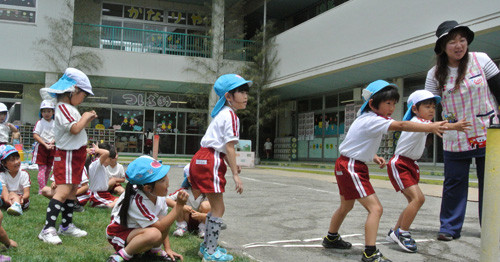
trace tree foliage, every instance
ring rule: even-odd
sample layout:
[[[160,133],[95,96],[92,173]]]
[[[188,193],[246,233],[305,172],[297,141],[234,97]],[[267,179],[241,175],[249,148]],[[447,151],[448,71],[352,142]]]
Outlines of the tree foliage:
[[[49,33],[46,37],[35,40],[34,44],[36,49],[38,49],[40,56],[39,58],[40,62],[47,66],[52,70],[56,72],[64,72],[65,69],[69,67],[74,67],[87,72],[97,71],[102,65],[102,59],[94,52],[85,49],[75,50],[73,41],[75,36],[78,32],[73,33],[73,21],[74,7],[71,1],[66,0],[61,8],[61,17],[57,18],[46,16],[45,18],[49,28]]]

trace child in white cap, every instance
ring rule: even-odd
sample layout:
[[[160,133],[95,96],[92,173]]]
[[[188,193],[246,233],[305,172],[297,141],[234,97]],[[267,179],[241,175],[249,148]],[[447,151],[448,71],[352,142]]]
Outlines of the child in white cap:
[[[111,222],[106,229],[107,239],[117,252],[108,258],[107,262],[118,262],[130,260],[136,254],[147,252],[141,259],[148,261],[158,258],[167,261],[173,261],[184,258],[172,250],[169,241],[169,229],[181,211],[188,197],[187,193],[183,191],[179,192],[176,205],[169,214],[166,202],[166,196],[168,192],[169,180],[167,176],[170,167],[148,156],[141,156],[130,163],[126,171],[126,176],[128,181],[125,192],[120,197],[111,214]],[[165,249],[160,249],[163,243]]]
[[[424,196],[418,185],[419,179],[419,167],[417,161],[422,155],[424,151],[428,133],[422,132],[408,132],[404,131],[399,138],[394,156],[390,159],[387,170],[391,182],[396,191],[401,191],[408,201],[408,205],[402,212],[394,228],[389,231],[387,238],[388,241],[393,241],[399,245],[402,249],[408,252],[417,252],[417,246],[409,231],[410,227],[418,212],[425,200]],[[409,121],[422,124],[431,124],[435,114],[436,105],[440,103],[441,98],[425,90],[419,90],[412,93],[408,99],[408,109],[402,121]],[[470,125],[470,122],[462,120],[455,123],[447,123],[444,125],[449,130],[466,131]]]
[[[39,194],[41,194],[43,189],[46,185],[49,178],[53,163],[56,148],[55,148],[54,125],[55,121],[53,120],[54,116],[54,103],[50,100],[44,100],[41,102],[39,115],[40,119],[35,125],[33,132],[33,137],[36,141],[33,152],[32,163],[38,164],[38,174],[37,178],[39,186]]]
[[[14,147],[10,145],[2,145],[0,148],[0,180],[3,185],[1,198],[5,207],[8,207],[7,212],[10,215],[18,216],[23,214],[23,210],[28,209],[30,201],[29,202],[31,184],[29,174],[25,171],[21,169],[21,162],[20,155]]]
[[[88,95],[93,95],[92,87],[88,78],[82,71],[74,68],[68,68],[60,79],[55,84],[48,88],[43,88],[39,91],[43,99],[57,99],[56,109],[55,107],[54,131],[56,150],[54,158],[54,178],[57,186],[54,197],[50,200],[46,213],[46,219],[44,227],[38,236],[39,239],[51,244],[61,244],[62,242],[58,234],[80,237],[86,236],[87,232],[76,227],[73,223],[73,213],[75,205],[77,188],[81,181],[82,177],[82,173],[85,163],[86,155],[87,135],[84,128],[93,120],[98,117],[94,110],[82,114],[81,116],[76,106],[82,103]],[[62,222],[57,233],[55,227],[57,218],[62,211]]]
[[[352,209],[356,200],[360,202],[368,212],[365,224],[365,250],[362,256],[362,261],[389,261],[376,247],[376,240],[379,223],[383,208],[369,180],[369,174],[366,162],[372,161],[379,164],[380,168],[385,167],[385,159],[376,155],[383,135],[390,131],[430,132],[440,135],[443,131],[445,122],[425,124],[421,124],[408,121],[394,121],[391,116],[399,99],[399,94],[395,85],[382,80],[378,80],[369,84],[362,92],[364,103],[358,112],[358,116],[352,124],[344,140],[339,147],[341,156],[335,162],[335,173],[341,201],[340,206],[334,213],[331,219],[328,235],[323,240],[322,245],[327,248],[349,249],[352,245],[342,239],[338,233],[340,227],[346,216]]]
[[[223,198],[226,182],[225,175],[227,168],[226,163],[228,164],[233,176],[236,191],[241,194],[243,190],[242,182],[239,177],[240,168],[236,163],[236,157],[235,146],[239,140],[239,119],[236,114],[237,110],[246,109],[248,90],[252,82],[244,79],[240,76],[235,74],[227,74],[219,77],[214,84],[214,90],[220,98],[210,115],[214,117],[200,143],[201,147],[191,160],[190,167],[190,176],[193,189],[198,189],[207,196],[211,207],[211,212],[207,214],[206,223],[206,230],[204,240],[200,248],[200,253],[203,257],[203,261],[231,261],[233,257],[217,246],[220,231],[223,224],[222,216],[223,216],[225,209]]]
[[[9,137],[10,133],[16,132],[18,131],[16,127],[12,124],[8,122],[9,117],[9,113],[7,107],[4,103],[0,103],[0,145],[9,143]]]
[[[185,205],[181,216],[176,219],[177,228],[173,233],[174,236],[182,237],[186,231],[192,232],[193,231],[197,231],[200,238],[204,238],[206,227],[205,223],[207,214],[210,212],[210,204],[207,199],[205,194],[201,193],[200,190],[192,188],[190,181],[189,172],[190,163],[184,166],[184,180],[181,185],[182,187],[167,197],[167,203],[169,207],[175,207],[178,195],[180,192],[185,191],[188,193],[189,197]]]

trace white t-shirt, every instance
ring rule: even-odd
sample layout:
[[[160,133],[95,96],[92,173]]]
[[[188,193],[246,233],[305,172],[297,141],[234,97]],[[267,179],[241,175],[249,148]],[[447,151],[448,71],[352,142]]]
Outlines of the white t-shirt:
[[[11,132],[11,130],[9,126],[8,126],[5,121],[4,123],[0,123],[0,142],[5,143],[10,143],[9,139],[9,135]]]
[[[11,176],[8,171],[0,173],[0,180],[3,186],[6,186],[8,191],[10,192],[14,192],[20,195],[24,194],[24,188],[29,187],[31,186],[30,182],[29,175],[26,171],[20,169],[15,177]]]
[[[200,143],[201,147],[212,148],[218,152],[227,153],[225,147],[226,143],[239,140],[239,119],[234,111],[228,106],[224,106],[221,110],[215,117],[210,124],[207,130]]]
[[[87,174],[87,170],[85,166],[83,169],[82,176],[82,180],[78,187],[80,188],[84,184],[89,182],[88,176]],[[53,173],[50,178],[50,181],[52,182],[56,181],[55,180],[53,176]]]
[[[372,161],[377,152],[384,134],[387,134],[390,124],[395,120],[380,116],[371,111],[369,111],[356,118],[352,124],[344,140],[339,147],[340,154],[347,157],[364,162]]]
[[[157,197],[156,204],[153,203],[145,194],[142,190],[137,190],[137,193],[130,199],[130,203],[128,211],[127,224],[126,228],[144,228],[149,226],[157,222],[161,218],[167,215],[168,211],[168,207],[166,203],[166,197]],[[112,209],[111,215],[116,223],[120,224],[120,220],[119,211],[122,205],[120,204],[122,200],[123,201],[125,194],[121,194],[118,200],[117,205]]]
[[[426,138],[429,133],[421,132],[411,132],[403,131],[398,141],[394,155],[400,155],[411,159],[416,160],[420,159],[424,151],[425,147]],[[415,116],[409,121],[421,124],[428,124],[432,123],[431,121],[419,118]]]
[[[47,143],[54,141],[55,138],[54,133],[54,125],[55,121],[51,119],[50,122],[42,118],[36,123],[32,133],[37,134]]]
[[[65,150],[74,150],[78,149],[87,144],[87,135],[85,129],[82,129],[78,134],[74,135],[70,132],[71,127],[75,124],[81,119],[81,115],[75,107],[66,103],[60,102],[56,104],[55,114],[55,118],[54,131],[56,146],[58,149]]]
[[[476,57],[485,75],[487,80],[496,75],[500,72],[496,65],[486,53],[476,52]],[[439,82],[435,79],[435,75],[436,65],[428,71],[425,85],[425,89],[431,92],[436,95],[441,95],[441,91],[439,89]],[[453,79],[456,79],[458,73],[458,67],[448,67],[449,71],[449,77],[453,77]],[[469,60],[473,58],[469,53]]]
[[[118,178],[125,178],[125,173],[123,165],[119,163],[117,163],[115,167],[111,167],[111,165],[109,165],[105,168],[107,169],[109,178],[113,177]]]
[[[108,183],[109,181],[108,172],[105,166],[102,165],[100,159],[97,159],[91,163],[89,167],[89,189],[91,192],[95,192],[108,191]]]
[[[182,190],[186,191],[189,195],[189,197],[187,201],[186,200],[186,205],[190,206],[194,209],[192,210],[198,211],[201,203],[202,202],[208,199],[206,197],[204,194],[200,194],[196,200],[192,191],[191,188],[186,189],[182,188],[172,194],[168,196],[167,195],[167,199],[171,199],[175,201],[176,201],[179,193]]]
[[[264,145],[265,150],[271,150],[272,148],[272,143],[270,142],[265,142]]]

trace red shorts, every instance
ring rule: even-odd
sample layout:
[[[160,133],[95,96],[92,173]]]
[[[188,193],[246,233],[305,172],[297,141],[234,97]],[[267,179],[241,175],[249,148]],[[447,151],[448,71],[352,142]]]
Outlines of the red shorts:
[[[419,180],[419,167],[416,161],[412,159],[399,155],[395,155],[390,159],[387,170],[391,182],[396,191],[400,191],[413,185],[418,184]]]
[[[90,195],[90,201],[91,207],[93,207],[107,205],[111,204],[111,203],[117,198],[110,193],[111,192],[105,191],[101,191],[99,192],[91,192]]]
[[[335,174],[337,182],[339,189],[339,193],[343,196],[345,200],[357,199],[369,196],[375,192],[369,180],[369,173],[368,168],[365,163],[344,156],[340,156],[335,163]]]
[[[56,150],[55,149],[49,150],[44,146],[38,143],[37,143],[33,151],[32,163],[35,163],[39,165],[43,165],[52,166],[53,163]]]
[[[64,150],[56,149],[54,160],[54,164],[53,173],[56,184],[67,184],[80,185],[82,178],[82,174],[85,163],[86,157],[86,146],[82,146],[80,149],[74,150]]]
[[[106,233],[108,241],[113,247],[116,251],[118,251],[126,246],[126,241],[128,236],[134,228],[127,228],[120,225],[113,221],[112,223],[108,225],[106,229]]]
[[[90,200],[90,196],[91,194],[89,190],[83,194],[79,195],[76,196],[77,200],[79,204],[79,205],[84,206],[85,206],[86,203]]]
[[[225,175],[227,168],[224,159],[225,154],[217,151],[211,148],[205,148],[201,147],[197,152],[192,159],[190,165],[190,169],[189,169],[191,184],[193,188],[198,189],[203,193],[221,193],[225,192],[225,186],[226,182]]]

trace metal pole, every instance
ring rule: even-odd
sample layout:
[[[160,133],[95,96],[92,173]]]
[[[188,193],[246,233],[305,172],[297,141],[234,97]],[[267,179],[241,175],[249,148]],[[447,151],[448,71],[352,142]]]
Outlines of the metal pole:
[[[257,161],[259,161],[259,157],[260,141],[259,136],[260,138],[260,97],[261,89],[264,87],[262,86],[258,88],[257,97],[257,116],[256,125],[257,123],[256,130],[256,154],[255,156]],[[265,50],[266,32],[266,27],[267,5],[267,0],[264,0],[264,4],[263,25],[263,50]],[[264,56],[262,63],[262,79],[264,79],[265,71],[266,60],[266,56]]]
[[[499,202],[500,196],[500,163],[498,159],[500,156],[500,132],[500,125],[491,125],[487,132],[487,138],[488,144],[486,150],[484,184],[482,213],[481,248],[480,261],[485,262],[495,261],[498,262],[499,245],[500,237],[500,200]]]

